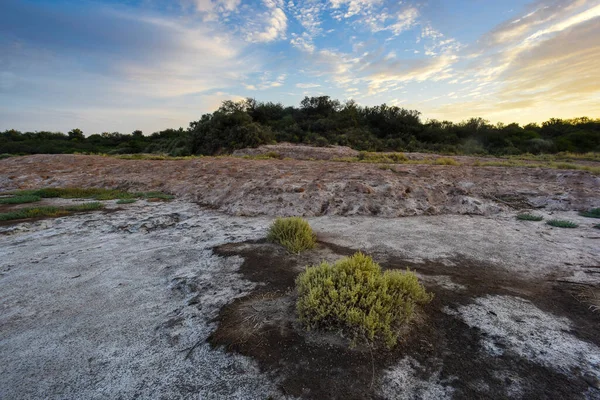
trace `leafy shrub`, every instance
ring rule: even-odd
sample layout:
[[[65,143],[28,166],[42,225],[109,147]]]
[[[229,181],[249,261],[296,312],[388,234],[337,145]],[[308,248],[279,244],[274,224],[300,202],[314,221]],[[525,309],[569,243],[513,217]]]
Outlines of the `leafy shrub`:
[[[522,214],[518,214],[517,217],[518,220],[531,221],[541,221],[545,218],[542,216],[536,215],[528,213],[524,213]]]
[[[547,221],[547,224],[554,227],[565,228],[577,228],[579,225],[574,222],[566,220],[560,220],[555,219]]]
[[[578,214],[585,217],[594,218],[600,218],[600,208],[595,208],[587,211],[583,211]]]
[[[0,204],[20,204],[36,202],[41,200],[42,199],[38,196],[32,195],[23,195],[19,196],[15,196],[4,198],[0,198]]]
[[[381,271],[381,267],[370,257],[359,252],[350,257],[343,258],[332,265],[326,262],[319,265],[310,267],[297,278],[296,285],[299,296],[297,303],[297,311],[300,319],[307,329],[319,329],[340,331],[343,335],[352,338],[353,343],[363,341],[372,344],[382,340],[389,349],[396,344],[399,334],[399,328],[410,321],[414,315],[415,305],[428,303],[433,297],[419,282],[415,274],[409,271]]]
[[[299,217],[290,217],[288,218],[277,218],[273,223],[270,228],[268,236],[269,241],[278,243],[284,246],[292,253],[298,253],[304,250],[310,249],[314,247],[316,243],[316,237],[307,221]]]

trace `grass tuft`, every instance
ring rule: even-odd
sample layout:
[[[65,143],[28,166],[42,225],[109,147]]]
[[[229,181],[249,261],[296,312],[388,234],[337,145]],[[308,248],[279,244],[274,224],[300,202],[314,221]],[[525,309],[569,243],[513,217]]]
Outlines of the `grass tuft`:
[[[343,258],[332,264],[324,262],[317,266],[310,267],[297,278],[296,285],[299,296],[296,307],[300,320],[307,329],[320,329],[339,332],[344,336],[352,339],[352,343],[365,342],[372,345],[382,341],[390,349],[397,343],[400,328],[410,322],[413,317],[416,305],[428,303],[434,296],[425,290],[414,273],[407,271],[382,271],[380,266],[370,257],[359,252],[350,257]]]
[[[118,204],[129,204],[134,203],[138,200],[136,199],[120,199],[115,203]]]
[[[64,207],[43,206],[43,207],[26,208],[5,213],[0,213],[0,221],[45,217],[56,217],[68,215],[74,212],[96,211],[104,207],[100,202],[92,202],[90,203],[85,203],[80,205]]]
[[[159,192],[141,192],[133,193],[125,191],[113,189],[95,188],[41,188],[43,189],[23,190],[9,193],[15,197],[30,196],[36,196],[42,198],[65,198],[70,199],[81,198],[99,200],[130,199],[140,198],[151,199],[172,200],[174,196]]]
[[[576,223],[571,221],[565,220],[560,220],[555,219],[547,221],[547,224],[554,227],[565,228],[577,228],[579,225]]]
[[[36,202],[41,200],[41,197],[33,195],[19,195],[21,196],[16,196],[4,198],[0,198],[0,204],[18,204],[31,203]]]
[[[530,221],[541,221],[545,218],[543,216],[531,214],[529,213],[525,213],[521,214],[518,214],[516,218],[519,220]]]
[[[435,160],[435,164],[438,165],[456,166],[460,166],[461,164],[457,161],[455,159],[449,158],[438,158]]]
[[[305,219],[298,217],[291,217],[287,218],[277,218],[273,223],[270,228],[267,239],[272,242],[278,243],[284,246],[292,253],[299,253],[304,250],[310,249],[314,247],[316,243],[316,236],[308,223]]]
[[[594,218],[600,218],[600,208],[594,208],[587,211],[583,211],[578,214],[585,217]]]

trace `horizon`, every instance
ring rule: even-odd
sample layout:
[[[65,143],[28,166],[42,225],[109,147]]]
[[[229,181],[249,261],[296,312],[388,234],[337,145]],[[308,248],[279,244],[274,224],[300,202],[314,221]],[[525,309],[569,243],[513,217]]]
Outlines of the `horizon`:
[[[147,134],[166,129],[183,127],[218,108],[222,101],[250,98],[297,107],[304,97],[327,95],[341,101],[353,99],[362,106],[386,104],[420,111],[423,120],[434,119],[458,122],[477,116],[495,123],[540,123],[551,118],[600,117],[600,0],[508,1],[485,4],[476,0],[412,2],[357,0],[301,1],[181,0],[171,2],[132,0],[125,6],[116,1],[26,1],[6,0],[0,9],[0,130],[62,131],[80,128],[86,133],[117,132],[129,133],[138,129]]]

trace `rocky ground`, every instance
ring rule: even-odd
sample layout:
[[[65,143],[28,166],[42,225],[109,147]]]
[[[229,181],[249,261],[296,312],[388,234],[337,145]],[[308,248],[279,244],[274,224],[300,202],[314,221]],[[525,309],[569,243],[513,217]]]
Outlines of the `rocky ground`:
[[[581,210],[599,206],[600,177],[584,171],[532,168],[422,165],[394,165],[393,170],[383,169],[377,164],[349,163],[325,161],[279,160],[253,160],[229,157],[209,157],[186,160],[126,160],[109,157],[74,155],[36,155],[0,160],[0,188],[6,190],[50,186],[107,187],[144,191],[159,190],[231,215],[249,216],[258,215],[298,215],[311,216],[326,215],[395,217],[452,214],[489,215],[517,208],[543,208],[547,210]]]
[[[0,225],[0,399],[124,398],[281,399],[445,399],[600,399],[600,231],[592,226],[600,221],[582,217],[575,211],[599,205],[599,178],[584,172],[490,167],[486,168],[419,165],[396,166],[400,172],[383,171],[375,165],[289,160],[249,160],[230,158],[207,158],[178,161],[132,161],[105,157],[40,155],[0,160],[0,191],[47,186],[96,186],[165,191],[178,195],[173,202],[138,202],[122,206],[107,200],[105,211],[32,221],[18,221]],[[413,268],[435,295],[394,351],[372,351],[367,348],[352,349],[334,336],[304,332],[294,319],[293,279],[306,265],[347,255],[361,249],[387,268]],[[318,248],[297,256],[263,240],[274,215],[305,214],[318,235]],[[544,223],[515,220],[520,208],[532,208],[546,218],[563,218],[580,223],[577,229],[552,228]],[[45,200],[62,204],[77,200]]]

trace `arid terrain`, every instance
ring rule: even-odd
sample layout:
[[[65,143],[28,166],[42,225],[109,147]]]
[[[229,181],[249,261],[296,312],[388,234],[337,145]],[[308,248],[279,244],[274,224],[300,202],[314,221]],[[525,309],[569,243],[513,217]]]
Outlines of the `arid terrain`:
[[[332,161],[345,149],[303,149],[298,159],[277,149],[287,159],[252,159],[236,157],[208,157],[179,160],[134,160],[82,155],[38,155],[0,159],[0,192],[47,187],[100,187],[136,191],[162,191],[176,196],[170,203],[140,200],[129,205],[106,200],[104,210],[50,219],[4,221],[0,225],[0,399],[199,399],[600,399],[600,230],[594,227],[600,220],[581,216],[577,212],[600,206],[600,177],[585,171],[550,168],[484,167],[463,156],[460,165],[383,164]],[[385,268],[414,270],[435,296],[391,351],[360,346],[352,348],[335,334],[304,331],[295,317],[294,279],[308,265],[349,255],[357,251],[368,253]],[[275,216],[305,215],[318,236],[317,248],[295,255],[264,239]],[[579,223],[576,229],[562,229],[545,224],[548,219],[564,219]],[[519,221],[515,216],[524,210],[545,217],[545,222]],[[45,205],[80,203],[78,199],[44,199]],[[26,205],[1,205],[0,213]],[[412,160],[423,156],[406,154]]]

